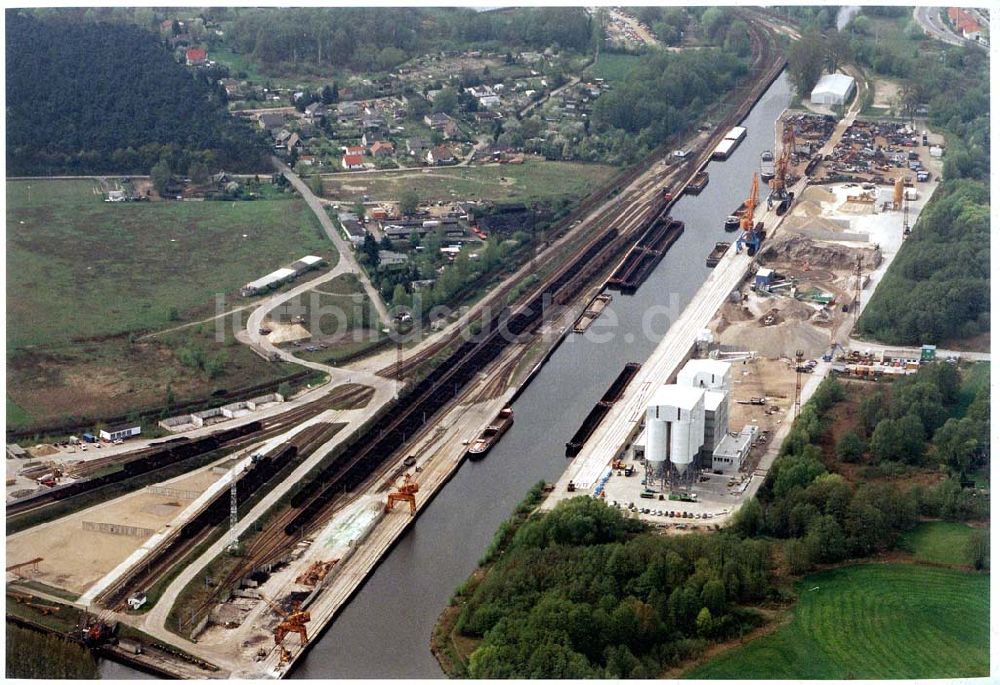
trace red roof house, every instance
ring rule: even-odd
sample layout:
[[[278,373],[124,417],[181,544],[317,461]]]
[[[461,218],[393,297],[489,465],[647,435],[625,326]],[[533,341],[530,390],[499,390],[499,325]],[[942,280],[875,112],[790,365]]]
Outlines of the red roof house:
[[[207,50],[200,48],[189,48],[186,52],[186,62],[187,66],[199,66],[204,65],[207,61]]]

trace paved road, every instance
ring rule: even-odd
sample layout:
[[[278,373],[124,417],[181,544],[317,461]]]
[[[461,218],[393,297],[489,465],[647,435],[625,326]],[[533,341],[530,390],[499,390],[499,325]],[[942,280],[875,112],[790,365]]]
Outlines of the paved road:
[[[316,215],[330,240],[334,243],[340,255],[340,261],[338,267],[342,264],[346,264],[346,273],[352,273],[356,275],[376,310],[383,325],[388,326],[390,322],[390,316],[380,295],[372,285],[366,273],[356,261],[352,247],[348,241],[342,237],[325,210],[322,203],[309,188],[307,184],[286,165],[275,157],[272,157],[272,163],[293,185]]]
[[[945,23],[941,16],[942,7],[915,7],[912,15],[927,35],[943,42],[957,46],[963,46],[969,44],[976,45],[983,49],[989,49],[976,41],[968,40],[953,32]]]
[[[894,345],[883,344],[861,340],[850,337],[848,346],[852,349],[861,351],[868,350],[873,352],[896,351],[902,351],[911,354],[919,355],[921,351],[920,347]],[[949,350],[938,348],[936,352],[936,358],[940,360],[950,357],[956,357],[966,361],[990,361],[992,353]]]

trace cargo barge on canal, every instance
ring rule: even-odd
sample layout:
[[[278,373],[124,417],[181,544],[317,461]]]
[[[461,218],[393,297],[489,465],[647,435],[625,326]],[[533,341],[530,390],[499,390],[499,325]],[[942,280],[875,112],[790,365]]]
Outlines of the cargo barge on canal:
[[[731,243],[727,242],[717,242],[708,256],[706,260],[706,266],[712,268],[718,265],[721,259],[729,249]]]
[[[610,409],[624,394],[625,389],[641,368],[641,363],[631,362],[625,365],[623,369],[609,387],[600,400],[596,403],[572,438],[566,444],[566,457],[576,457],[583,445],[601,422]]]
[[[505,407],[476,440],[472,443],[467,452],[467,456],[471,459],[478,459],[483,458],[486,454],[510,427],[513,422],[513,413],[511,407]]]
[[[652,226],[637,242],[607,281],[607,287],[629,294],[635,292],[655,266],[684,231],[684,223],[667,216],[655,220]]]

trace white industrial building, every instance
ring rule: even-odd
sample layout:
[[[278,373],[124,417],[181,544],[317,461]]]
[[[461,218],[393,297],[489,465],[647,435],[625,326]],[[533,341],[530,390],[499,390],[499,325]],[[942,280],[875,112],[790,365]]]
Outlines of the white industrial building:
[[[267,290],[272,287],[275,287],[295,276],[295,271],[290,268],[282,268],[244,285],[241,289],[241,295],[246,296],[251,296]]]
[[[127,424],[107,428],[99,430],[99,438],[104,441],[108,442],[112,442],[116,440],[124,440],[141,434],[141,427],[137,425]]]
[[[726,433],[714,451],[712,457],[712,470],[717,473],[728,474],[737,473],[751,448],[757,432],[756,426],[747,425],[738,433]]]
[[[810,100],[812,104],[829,105],[843,105],[848,101],[854,90],[855,84],[854,78],[844,74],[835,73],[822,76],[812,91]]]
[[[704,440],[704,423],[705,419],[704,400],[704,390],[680,385],[664,385],[657,389],[649,403],[646,414],[646,443],[644,455],[651,475],[664,475],[668,462],[679,474],[684,475],[701,450]]]

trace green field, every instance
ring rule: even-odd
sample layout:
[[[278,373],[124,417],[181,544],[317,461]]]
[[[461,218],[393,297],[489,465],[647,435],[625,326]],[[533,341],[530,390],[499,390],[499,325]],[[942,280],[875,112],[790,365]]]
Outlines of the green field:
[[[897,544],[899,548],[912,554],[919,560],[948,564],[964,565],[968,563],[966,548],[973,529],[964,523],[945,522],[924,522],[901,536]]]
[[[154,202],[111,204],[103,202],[95,181],[34,180],[7,183],[7,417],[9,426],[44,425],[73,417],[112,416],[166,404],[168,400],[195,400],[221,390],[231,392],[260,383],[278,380],[301,369],[290,364],[268,364],[234,340],[231,324],[218,336],[214,321],[153,338],[140,338],[140,333],[158,331],[213,316],[216,294],[225,294],[227,306],[248,304],[238,296],[239,286],[308,254],[317,254],[333,265],[338,257],[311,211],[299,198],[245,202]],[[225,367],[212,374],[194,362],[191,352]]]
[[[336,262],[335,254],[315,218],[303,201],[296,199],[254,202],[192,202],[104,203],[91,181],[9,181],[7,185],[7,349],[53,345],[138,330],[155,330],[173,325],[170,315],[173,308],[183,321],[192,313],[212,314],[215,293],[234,295],[241,285],[310,253]]]
[[[598,58],[585,72],[585,77],[602,78],[610,82],[622,80],[626,78],[632,70],[636,68],[641,59],[639,55],[603,53]]]
[[[381,174],[343,175],[324,180],[325,197],[345,202],[361,200],[363,195],[369,195],[372,200],[386,201],[397,200],[403,189],[414,190],[422,201],[487,200],[509,202],[550,202],[561,199],[579,199],[613,176],[618,170],[608,165],[532,160],[521,164],[431,168],[409,172],[393,172]]]
[[[984,677],[989,673],[989,576],[908,564],[868,564],[841,568],[806,577],[799,585],[800,598],[791,621],[771,634],[734,649],[688,672],[685,677],[704,679],[876,679]]]

